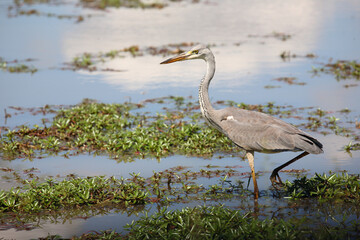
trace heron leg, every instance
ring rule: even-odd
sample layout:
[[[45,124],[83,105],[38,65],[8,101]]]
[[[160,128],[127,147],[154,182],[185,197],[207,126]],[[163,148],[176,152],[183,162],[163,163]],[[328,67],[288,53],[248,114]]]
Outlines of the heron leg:
[[[278,167],[274,169],[270,177],[270,179],[272,183],[273,186],[278,189],[279,184],[281,187],[283,184],[279,175],[278,172],[282,169],[286,167],[292,163],[296,161],[309,154],[309,153],[305,151],[306,152],[304,152],[292,159]]]
[[[248,158],[250,169],[251,167],[251,173],[253,181],[254,187],[254,191],[255,199],[258,199],[259,195],[259,190],[257,185],[256,174],[255,176],[254,161],[254,152],[252,151],[247,151],[246,153],[246,157]]]

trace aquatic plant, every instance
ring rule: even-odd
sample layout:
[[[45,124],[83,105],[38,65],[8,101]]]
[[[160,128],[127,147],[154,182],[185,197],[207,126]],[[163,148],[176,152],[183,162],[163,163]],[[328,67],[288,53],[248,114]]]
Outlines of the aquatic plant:
[[[360,143],[354,143],[350,142],[350,143],[344,146],[344,150],[348,152],[353,151],[360,150]]]
[[[126,205],[131,204],[141,204],[145,202],[147,195],[139,186],[133,183],[124,183],[123,180],[114,178],[94,177],[90,178],[72,178],[68,180],[56,181],[50,178],[43,183],[33,180],[24,180],[23,191],[12,189],[8,191],[0,190],[0,212],[6,212],[10,211],[17,212],[37,212],[43,210],[51,210],[69,207],[76,207],[84,205],[107,203],[122,203]]]
[[[26,65],[22,63],[18,63],[20,62],[18,60],[10,61],[6,61],[1,58],[0,59],[0,69],[1,69],[10,73],[30,73],[32,74],[38,71],[35,67]],[[32,61],[32,59],[28,59],[24,61]]]
[[[73,65],[77,68],[84,69],[95,70],[95,67],[91,65],[93,65],[94,64],[92,60],[91,59],[91,54],[87,53],[85,53],[80,57],[75,57],[73,60],[72,65]]]
[[[334,63],[329,62],[322,67],[318,68],[313,68],[312,71],[315,74],[322,73],[333,74],[337,80],[353,79],[360,80],[360,64],[356,61],[339,60]]]
[[[331,200],[351,202],[356,202],[360,203],[360,175],[350,175],[346,173],[339,174],[335,174],[335,173],[328,176],[325,174],[317,174],[311,178],[307,178],[307,176],[297,179],[292,182],[286,181],[285,186],[285,190],[290,197],[294,199],[305,198],[316,198],[323,201],[327,201]]]
[[[55,114],[53,120],[42,121],[44,126],[35,125],[31,127],[27,126],[20,126],[14,129],[3,128],[0,137],[0,156],[5,159],[44,157],[53,154],[62,153],[66,157],[86,152],[108,155],[120,161],[129,161],[135,158],[153,157],[159,158],[175,154],[209,157],[215,153],[231,155],[237,154],[242,151],[216,130],[207,126],[198,110],[198,104],[196,100],[179,97],[167,97],[147,100],[140,104],[129,103],[117,104],[105,104],[87,100],[75,106],[51,109],[49,106],[38,109],[29,109],[34,114]],[[230,101],[217,101],[216,105],[235,106],[240,108],[259,111],[285,118],[305,119],[298,126],[326,134],[330,132],[343,136],[350,137],[356,141],[358,136],[356,131],[343,126],[340,118],[334,115],[328,116],[330,112],[319,109],[310,111],[307,118],[297,116],[298,112],[305,109],[295,109],[290,106],[277,106],[272,102],[262,105],[252,105]],[[146,111],[149,104],[156,104],[163,105],[163,109],[155,114]],[[27,111],[20,107],[18,111]],[[7,117],[11,117],[11,113],[7,113]]]
[[[275,79],[273,79],[280,82],[284,82],[290,85],[304,85],[307,83],[303,82],[299,82],[298,83],[297,78],[293,77],[280,77]]]
[[[324,220],[320,222],[306,217],[300,218],[290,218],[286,220],[277,218],[267,219],[262,219],[254,218],[251,213],[243,214],[238,211],[229,209],[222,205],[217,205],[209,207],[202,206],[191,208],[187,207],[182,209],[172,211],[168,211],[164,208],[152,215],[146,215],[126,226],[127,233],[120,233],[113,230],[109,230],[97,232],[95,231],[85,233],[80,236],[75,236],[71,239],[81,240],[86,239],[113,239],[117,240],[128,239],[202,239],[306,239],[356,239],[360,237],[359,232],[359,223],[352,221],[345,225],[340,222],[335,224]],[[58,235],[50,235],[42,239],[63,239]]]
[[[141,48],[136,45],[134,45],[120,49],[114,49],[107,52],[89,53],[83,53],[78,56],[74,57],[71,62],[63,63],[67,66],[62,68],[63,69],[79,70],[98,71],[118,71],[120,70],[105,68],[100,68],[99,65],[108,61],[112,60],[116,58],[123,58],[127,55],[134,57],[138,57],[142,56],[146,54],[155,55],[160,55],[165,56],[182,52],[184,51],[183,48],[188,47],[193,45],[194,43],[185,43],[170,44],[158,47],[152,46]]]
[[[248,35],[248,37],[253,38],[259,38],[257,37],[266,38],[274,38],[278,40],[285,41],[289,40],[292,36],[292,35],[280,32],[277,32],[275,31],[269,34],[263,35],[252,35],[254,34]]]
[[[283,51],[280,55],[281,59],[284,61],[290,60],[292,58],[302,57],[309,58],[315,58],[318,57],[314,54],[312,53],[309,53],[305,55],[299,55],[292,53],[289,51]]]
[[[93,0],[79,0],[79,1],[83,6],[93,8],[104,9],[109,7],[113,7],[120,8],[118,7],[135,8],[144,8],[142,9],[151,8],[156,8],[160,9],[166,6],[166,4],[157,2],[150,3],[139,0],[97,0],[99,1]]]
[[[334,239],[338,239],[358,236],[357,230],[358,224],[354,223],[349,226],[343,227],[334,226],[324,223],[320,226],[317,224],[306,224],[313,221],[305,218],[299,219],[290,219],[286,220],[273,218],[261,220],[256,218],[253,218],[251,214],[242,214],[237,211],[229,209],[221,205],[211,207],[205,207],[185,208],[173,211],[166,211],[165,209],[153,215],[149,216],[145,215],[135,222],[126,226],[126,228],[129,232],[125,237],[128,239],[325,239],[329,238]]]
[[[6,158],[39,156],[43,152],[49,150],[53,152],[65,151],[92,152],[106,153],[115,158],[135,157],[140,158],[147,156],[161,157],[176,153],[207,156],[217,151],[224,152],[235,152],[240,151],[228,139],[222,136],[217,131],[206,126],[198,117],[178,111],[169,111],[153,116],[139,113],[133,114],[129,110],[142,108],[144,105],[127,103],[123,104],[108,104],[84,102],[77,106],[59,111],[50,127],[43,127],[35,126],[31,128],[24,126],[15,131],[10,130],[6,133],[2,134],[0,140],[0,152]],[[187,116],[192,116],[192,120],[186,120]]]
[[[232,183],[226,179],[237,176],[246,177],[246,174],[241,174],[230,167],[223,169],[217,168],[213,170],[207,169],[201,169],[197,172],[190,171],[183,167],[180,166],[160,172],[154,172],[152,176],[145,178],[141,177],[139,173],[132,173],[130,178],[126,179],[122,178],[118,179],[114,177],[107,178],[103,177],[94,177],[80,178],[73,175],[69,175],[64,179],[59,179],[51,178],[41,182],[34,169],[25,170],[23,173],[7,168],[0,168],[4,172],[8,172],[7,178],[21,184],[17,187],[9,190],[0,190],[0,212],[23,212],[32,213],[47,210],[60,210],[64,207],[77,207],[104,204],[121,204],[115,207],[121,209],[130,205],[152,203],[159,203],[167,205],[175,202],[180,203],[196,200],[217,200],[234,198],[247,196],[252,194],[242,187],[243,182]],[[220,178],[219,183],[207,186],[195,182],[201,178]]]
[[[280,206],[278,212],[286,207],[285,216],[279,215],[270,219],[253,217],[270,214],[262,211],[263,206],[252,205],[248,200],[249,192],[240,186],[236,186],[231,183],[230,176],[242,176],[236,170],[227,167],[223,170],[216,166],[208,165],[196,172],[192,172],[182,165],[160,172],[154,172],[152,176],[145,178],[134,172],[129,179],[109,177],[94,177],[80,178],[68,175],[64,180],[51,179],[41,182],[33,175],[36,169],[29,169],[23,172],[27,177],[23,177],[11,169],[1,169],[14,175],[15,179],[23,183],[19,188],[0,191],[0,211],[6,222],[20,225],[35,219],[48,218],[54,216],[55,221],[59,221],[59,217],[65,221],[70,216],[79,216],[78,214],[90,217],[100,212],[106,213],[114,209],[119,209],[130,213],[144,210],[144,205],[155,204],[159,207],[164,206],[169,206],[173,203],[184,203],[201,200],[205,203],[233,199],[241,203],[242,211],[236,211],[222,205],[218,205],[210,207],[184,208],[174,211],[168,211],[164,208],[153,215],[147,215],[147,211],[144,216],[128,225],[126,235],[113,231],[94,232],[86,233],[72,239],[97,239],[108,237],[112,239],[141,239],[145,238],[156,239],[161,236],[167,239],[208,239],[248,238],[281,239],[326,239],[330,236],[336,236],[340,239],[357,236],[360,224],[350,215],[359,212],[359,176],[351,176],[346,174],[332,175],[328,176],[317,174],[309,180],[300,177],[291,182],[286,182],[285,191],[293,200],[289,202],[289,206]],[[310,205],[317,210],[315,214],[311,213],[308,218],[296,216],[296,212],[303,208],[307,210],[307,204],[299,204],[299,199],[310,199],[314,200]],[[210,185],[206,187],[195,182],[199,178],[219,178],[219,184]],[[323,206],[321,202],[325,204],[331,200],[331,204]],[[71,213],[64,213],[64,208],[68,209]],[[45,211],[45,215],[33,214]],[[289,216],[289,212],[294,212],[293,218]],[[338,205],[346,210],[336,209]],[[11,217],[4,214],[12,212]],[[335,215],[328,219],[327,215]],[[54,239],[49,237],[40,239]],[[342,203],[351,204],[346,206]],[[254,212],[248,211],[252,208]]]

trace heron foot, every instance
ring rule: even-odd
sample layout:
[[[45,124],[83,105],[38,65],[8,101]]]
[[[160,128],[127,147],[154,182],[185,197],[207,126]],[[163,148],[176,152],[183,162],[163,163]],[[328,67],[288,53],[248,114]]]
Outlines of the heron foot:
[[[271,175],[270,178],[271,181],[274,188],[278,190],[280,190],[280,188],[284,186],[284,185],[278,173],[279,172],[274,170]]]

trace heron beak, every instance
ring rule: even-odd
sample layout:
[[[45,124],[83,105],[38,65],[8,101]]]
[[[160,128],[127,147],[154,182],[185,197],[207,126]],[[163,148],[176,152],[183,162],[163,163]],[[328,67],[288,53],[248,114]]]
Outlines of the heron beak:
[[[189,52],[185,52],[183,53],[178,55],[174,57],[168,59],[160,63],[161,64],[166,64],[175,62],[180,61],[187,60],[190,55]]]

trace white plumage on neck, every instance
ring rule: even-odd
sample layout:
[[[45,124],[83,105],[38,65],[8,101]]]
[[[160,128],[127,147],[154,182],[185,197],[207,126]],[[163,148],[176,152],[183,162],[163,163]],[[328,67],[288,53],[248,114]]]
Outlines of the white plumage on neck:
[[[209,121],[210,117],[209,113],[214,111],[214,109],[211,104],[208,91],[209,85],[214,75],[215,71],[215,59],[213,54],[209,51],[210,53],[205,55],[204,59],[206,63],[207,67],[205,75],[201,81],[199,89],[199,99],[200,107],[202,114],[207,121]]]

